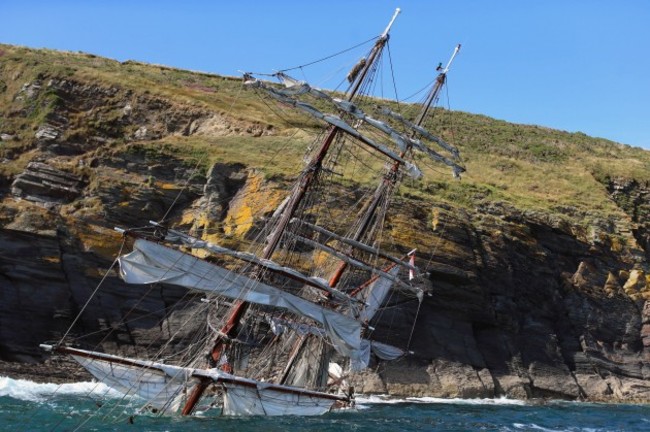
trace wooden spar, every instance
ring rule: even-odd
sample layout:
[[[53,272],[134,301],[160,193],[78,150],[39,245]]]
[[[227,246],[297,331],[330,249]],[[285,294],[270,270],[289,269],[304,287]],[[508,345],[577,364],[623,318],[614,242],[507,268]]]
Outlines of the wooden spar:
[[[190,415],[194,409],[200,398],[212,381],[208,379],[202,379],[194,386],[191,394],[183,408],[181,414],[185,416],[186,415]]]
[[[417,271],[417,268],[409,263],[387,254],[378,249],[368,245],[340,235],[321,227],[299,219],[295,218],[290,222],[303,225],[319,233],[335,239],[352,246],[386,259],[411,270]]]
[[[346,294],[331,288],[327,283],[312,277],[307,276],[294,269],[282,266],[268,259],[261,259],[253,254],[235,251],[209,242],[199,240],[191,236],[176,230],[167,228],[160,224],[154,221],[149,222],[154,226],[163,228],[169,233],[180,238],[181,243],[193,248],[202,248],[214,253],[227,256],[253,264],[259,268],[288,278],[327,292],[337,298],[353,302],[357,301]],[[203,244],[197,244],[198,241]],[[124,234],[129,235],[129,233]],[[415,268],[410,269],[415,270]]]
[[[148,361],[136,360],[103,353],[95,352],[62,346],[54,346],[46,344],[41,344],[40,347],[47,351],[57,352],[100,361],[145,369],[152,369],[162,371],[161,367],[165,365]],[[254,380],[235,376],[228,374],[212,374],[208,371],[197,369],[189,369],[192,370],[191,376],[202,381],[211,381],[216,383],[220,382],[253,388],[257,388],[259,382]],[[350,402],[349,396],[342,396],[310,390],[306,390],[294,387],[275,384],[265,383],[265,388],[283,393],[295,394],[326,399],[343,402]]]
[[[283,383],[287,380],[288,375],[296,360],[298,355],[302,350],[306,343],[306,342],[310,335],[306,334],[307,335],[300,336],[298,343],[294,345],[290,354],[289,359],[286,365],[278,382]]]
[[[303,199],[307,191],[317,177],[323,162],[332,144],[339,133],[339,127],[331,126],[319,150],[303,172],[298,186],[287,203],[273,232],[262,254],[262,259],[270,259],[278,246],[280,239]],[[375,61],[388,40],[388,33],[401,9],[397,9],[388,25],[372,49],[365,66],[348,91],[347,100],[351,101],[357,93],[374,65]],[[239,300],[232,308],[227,322],[235,324],[226,330],[227,324],[220,332],[229,337],[248,308],[248,303]],[[223,337],[217,337],[211,353],[222,353],[224,341]],[[189,402],[182,411],[191,412],[194,408],[195,402],[190,406]]]
[[[369,137],[364,135],[352,126],[338,116],[331,114],[324,114],[314,107],[308,104],[299,102],[284,95],[280,92],[256,80],[253,84],[266,90],[270,96],[283,103],[303,111],[319,119],[328,123],[333,127],[355,138],[358,142],[387,157],[395,162],[399,162],[407,167],[410,174],[414,177],[419,178],[421,174],[415,165],[407,161],[384,145],[376,142]],[[344,107],[343,110],[360,120],[366,121],[373,126],[378,127],[384,132],[390,135],[392,140],[399,146],[403,145],[402,142],[409,140],[401,137],[399,133],[395,131],[389,133],[384,131],[392,129],[387,125],[370,118],[348,101],[344,103],[331,100],[336,104]],[[463,171],[461,167],[445,157],[436,153],[429,149],[430,156],[435,155],[437,160],[441,160],[458,170]]]
[[[395,161],[390,170],[378,186],[369,205],[368,205],[357,230],[351,238],[354,240],[359,241],[368,230],[382,199],[386,192],[396,184],[397,180],[397,176],[401,162]],[[421,126],[430,107],[437,98],[446,80],[446,75],[455,57],[460,49],[461,45],[459,43],[456,47],[447,65],[439,74],[416,121],[416,125]],[[348,262],[342,261],[329,280],[330,286],[336,287],[348,266]],[[401,152],[400,157],[403,158],[410,150],[413,144],[407,143],[405,149]]]
[[[290,234],[295,238],[304,243],[313,247],[318,248],[350,264],[361,269],[375,273],[390,280],[408,290],[414,290],[411,286],[403,282],[398,278],[391,275],[366,263],[361,261],[333,248],[295,234]]]
[[[288,224],[295,213],[305,194],[317,176],[322,166],[322,164],[334,140],[341,130],[338,126],[331,126],[318,152],[312,159],[304,171],[298,188],[287,204],[275,229],[262,254],[263,258],[269,259],[277,247],[278,243]],[[374,64],[375,61],[388,40],[388,34],[397,16],[400,12],[399,7],[395,12],[388,25],[380,37],[375,44],[369,56],[365,66],[360,73],[356,81],[351,85],[346,98],[349,102],[353,100]]]
[[[364,289],[369,286],[376,281],[382,276],[378,274],[377,274],[375,275],[374,275],[369,279],[358,287],[351,291],[350,295],[353,296],[357,295],[360,292]],[[398,265],[394,263],[381,270],[385,271],[383,272],[388,272]]]

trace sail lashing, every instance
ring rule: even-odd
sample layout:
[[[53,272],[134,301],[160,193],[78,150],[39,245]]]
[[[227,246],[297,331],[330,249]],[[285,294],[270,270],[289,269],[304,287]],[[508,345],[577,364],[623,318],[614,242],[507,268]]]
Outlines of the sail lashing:
[[[348,357],[356,357],[360,348],[360,339],[361,323],[351,318],[256,280],[209,263],[191,255],[142,239],[136,239],[132,252],[119,258],[121,276],[128,284],[143,284],[168,283],[212,294],[217,294],[233,299],[242,300],[251,303],[282,308],[314,321],[323,326],[335,348]]]
[[[272,271],[303,283],[320,289],[329,293],[335,298],[347,301],[356,301],[344,293],[329,286],[326,281],[319,278],[307,276],[292,268],[283,266],[268,259],[261,259],[256,255],[251,253],[232,250],[204,240],[199,239],[174,229],[164,228],[167,234],[165,240],[173,243],[179,242],[193,249],[203,249],[218,255],[222,255],[232,257],[247,262],[252,263],[262,268]],[[150,220],[151,225],[161,227],[163,226]]]
[[[422,152],[434,160],[445,164],[452,168],[453,176],[458,178],[465,169],[458,163],[459,155],[458,150],[422,127],[414,124],[405,119],[399,114],[387,108],[383,108],[379,111],[385,115],[400,122],[427,139],[434,142],[450,153],[451,157],[447,157],[431,149],[420,140],[400,132],[385,122],[368,115],[359,107],[350,101],[329,96],[326,92],[312,87],[308,84],[294,79],[283,73],[275,74],[284,85],[285,89],[279,89],[258,80],[248,79],[245,84],[251,87],[263,89],[273,98],[287,105],[299,109],[316,118],[337,126],[371,148],[404,165],[408,174],[415,179],[420,178],[422,174],[417,167],[383,145],[362,134],[335,114],[327,114],[320,111],[310,104],[291,98],[297,96],[307,94],[331,103],[341,111],[349,114],[353,117],[366,123],[382,132],[403,152],[410,146]]]
[[[127,395],[136,395],[158,413],[172,412],[177,410],[184,397],[184,390],[197,382],[211,382],[220,386],[224,405],[222,414],[232,416],[263,415],[277,416],[282,415],[319,415],[329,411],[336,403],[347,403],[348,397],[306,390],[294,387],[261,382],[236,376],[217,369],[200,369],[174,366],[158,362],[146,361],[74,348],[42,344],[41,349],[68,354],[98,379],[117,390]]]
[[[407,173],[413,178],[418,179],[422,177],[421,171],[413,164],[404,159],[384,145],[375,141],[369,137],[361,133],[355,128],[340,117],[334,114],[323,113],[313,106],[305,102],[298,101],[284,95],[278,90],[258,80],[246,82],[249,86],[266,90],[272,97],[285,104],[301,110],[317,119],[322,120],[355,138],[361,143],[394,161],[402,163],[406,168]]]

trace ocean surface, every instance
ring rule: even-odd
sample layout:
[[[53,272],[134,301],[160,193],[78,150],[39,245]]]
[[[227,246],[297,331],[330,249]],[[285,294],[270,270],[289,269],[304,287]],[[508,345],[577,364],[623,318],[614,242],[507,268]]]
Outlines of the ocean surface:
[[[194,418],[164,417],[136,413],[138,406],[126,404],[119,395],[95,383],[57,384],[39,384],[28,381],[0,377],[0,431],[143,431],[170,432],[235,431],[239,432],[256,431],[270,432],[275,431],[388,431],[572,431],[596,432],[605,431],[650,431],[650,405],[619,405],[569,402],[551,402],[543,404],[530,404],[512,400],[449,400],[429,398],[410,398],[398,400],[379,397],[357,398],[358,409],[326,414],[318,417],[275,417],[227,418],[219,417],[218,410],[209,410]]]

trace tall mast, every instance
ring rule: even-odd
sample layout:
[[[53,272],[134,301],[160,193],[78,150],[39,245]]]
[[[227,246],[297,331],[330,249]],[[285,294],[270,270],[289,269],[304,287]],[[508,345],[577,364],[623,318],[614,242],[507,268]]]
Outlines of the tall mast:
[[[295,188],[281,216],[275,229],[262,253],[262,257],[266,259],[270,258],[273,253],[277,248],[279,241],[309,188],[317,177],[322,167],[322,164],[334,140],[340,132],[340,128],[336,126],[331,126],[319,150],[309,163],[302,173],[298,188]],[[352,101],[374,65],[375,61],[378,57],[387,42],[389,38],[389,31],[397,16],[401,12],[398,7],[388,25],[375,44],[363,68],[349,88],[346,95],[347,101]]]
[[[358,242],[367,232],[385,193],[396,184],[398,179],[397,174],[401,165],[401,161],[395,161],[389,171],[384,177],[376,189],[372,199],[361,219],[359,227],[351,238]],[[452,64],[462,45],[458,44],[455,49],[445,68],[441,70],[424,103],[421,111],[416,120],[416,125],[421,126],[431,106],[438,98],[440,92],[446,80],[446,76]],[[339,282],[348,265],[346,262],[342,262],[330,278],[329,283],[330,287],[335,287]],[[412,144],[408,143],[400,155],[401,159],[411,150]],[[412,137],[417,133],[414,131]]]
[[[261,254],[261,258],[268,259],[272,256],[279,244],[281,238],[303,199],[317,177],[322,168],[322,164],[333,142],[340,132],[340,128],[336,126],[331,126],[318,151],[301,173],[300,178],[280,216],[276,226]],[[387,26],[374,45],[364,66],[346,92],[346,99],[351,102],[359,91],[364,82],[373,68],[375,62],[388,41],[390,29],[401,10],[397,8]],[[210,356],[215,363],[219,360],[224,350],[227,338],[231,337],[236,328],[239,321],[248,308],[248,303],[239,300],[232,307],[226,323],[220,330],[220,334],[214,344]],[[207,387],[208,382],[200,382],[195,386],[182,411],[182,415],[189,415]]]
[[[371,202],[367,206],[356,232],[349,238],[358,242],[369,229],[373,219],[385,193],[396,184],[398,177],[397,175],[402,162],[396,160],[389,171],[378,185]],[[439,74],[427,97],[420,113],[416,121],[418,127],[422,124],[430,107],[437,99],[446,79],[446,75],[455,57],[460,49],[460,43],[456,47],[447,65]],[[301,349],[307,342],[307,338],[302,338],[294,348],[288,364],[279,382],[284,383],[292,364],[296,359]],[[342,261],[330,278],[328,283],[333,289],[337,285],[348,266],[347,261]],[[412,144],[408,143],[400,155],[401,159],[410,151]],[[416,132],[411,135],[414,137]]]

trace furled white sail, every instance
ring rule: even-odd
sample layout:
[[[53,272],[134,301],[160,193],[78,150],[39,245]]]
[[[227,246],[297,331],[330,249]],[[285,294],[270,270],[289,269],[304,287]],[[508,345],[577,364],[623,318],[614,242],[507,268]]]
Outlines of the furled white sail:
[[[318,288],[331,294],[336,298],[356,301],[345,294],[329,286],[328,283],[321,278],[307,276],[292,268],[282,266],[272,260],[266,259],[262,259],[251,253],[237,251],[229,249],[211,242],[202,240],[173,229],[167,229],[167,235],[165,239],[171,242],[179,242],[194,249],[203,249],[220,255],[224,255],[255,264],[311,286]],[[161,226],[160,224],[150,221],[154,226]]]
[[[174,412],[178,410],[183,391],[186,387],[190,387],[195,383],[187,381],[191,379],[187,373],[187,369],[167,365],[164,369],[138,367],[119,364],[107,360],[93,359],[72,355],[74,359],[98,380],[110,387],[127,395],[136,395],[142,398],[149,405],[162,412]]]
[[[338,116],[331,114],[323,113],[313,106],[307,103],[295,100],[289,97],[281,90],[276,89],[259,81],[248,81],[244,84],[254,87],[262,88],[267,91],[269,95],[281,102],[299,109],[307,113],[336,127],[355,138],[359,141],[393,160],[401,163],[410,177],[417,179],[422,178],[422,173],[417,166],[398,155],[385,146],[362,134],[353,127]]]
[[[177,411],[184,395],[183,389],[190,388],[200,380],[209,380],[221,386],[224,391],[223,415],[232,416],[257,415],[319,415],[328,411],[337,403],[347,404],[349,398],[326,393],[305,390],[289,386],[261,382],[229,374],[217,369],[194,369],[123,357],[98,352],[66,347],[54,347],[50,345],[40,345],[48,351],[55,351],[69,354],[101,382],[126,395],[137,395],[145,400],[147,405],[164,412],[172,412]]]
[[[409,121],[399,114],[389,109],[390,108],[383,107],[381,110],[382,113],[391,117],[397,120],[417,133],[431,141],[435,142],[443,148],[448,151],[457,159],[460,157],[459,150],[455,147],[449,144],[440,138],[430,133],[428,130]]]
[[[308,93],[318,98],[327,100],[345,112],[385,133],[402,151],[406,150],[407,146],[411,146],[425,153],[434,160],[444,163],[452,168],[455,177],[459,176],[465,169],[450,159],[432,150],[419,140],[405,135],[392,127],[387,123],[369,116],[359,107],[350,101],[331,97],[322,91],[312,87],[307,83],[293,79],[285,74],[276,74],[283,82],[287,89],[276,89],[260,83],[249,82],[249,85],[255,85],[266,90],[276,99],[294,106],[314,116],[337,126],[364,142],[374,147],[395,160],[405,164],[405,161],[396,159],[394,154],[384,153],[385,148],[372,141],[367,142],[367,138],[352,128],[336,116],[324,114],[312,106],[303,102],[295,101],[289,97]],[[410,122],[388,108],[383,108],[381,112],[401,122],[424,137],[436,143],[451,153],[456,161],[459,157],[458,150],[440,138],[433,135],[425,129]],[[406,168],[408,172],[416,178],[420,177],[407,162]]]
[[[381,305],[384,301],[393,284],[393,280],[383,276],[381,276],[370,285],[358,294],[358,298],[366,303],[366,306],[361,311],[359,318],[360,321],[365,322],[369,322],[374,316]],[[400,268],[396,266],[387,272],[394,278],[396,278]]]
[[[434,160],[444,163],[452,168],[454,176],[458,177],[465,169],[448,158],[432,150],[417,139],[409,137],[399,132],[386,123],[371,117],[366,114],[357,106],[348,101],[335,98],[331,100],[342,110],[367,123],[388,135],[395,144],[404,152],[409,145],[425,153]],[[454,158],[458,158],[458,151],[454,149],[442,140],[430,134],[423,129],[408,122],[400,116],[402,121],[417,129],[418,132],[422,131],[426,132],[428,137],[454,154]],[[398,114],[390,112],[392,117],[397,118]]]
[[[266,415],[270,416],[289,415],[320,415],[329,411],[336,402],[335,400],[306,394],[282,392],[269,388],[262,383],[258,383],[256,387],[243,386],[236,383],[223,384],[225,389],[223,407],[223,415],[232,416]]]
[[[332,310],[326,309],[311,302],[268,285],[204,261],[198,258],[143,239],[137,239],[134,244],[133,251],[119,258],[121,277],[128,283],[136,284],[167,283],[216,294],[257,304],[282,308],[311,319],[323,326],[335,348],[343,355],[354,358],[359,355],[361,324],[357,321]]]

